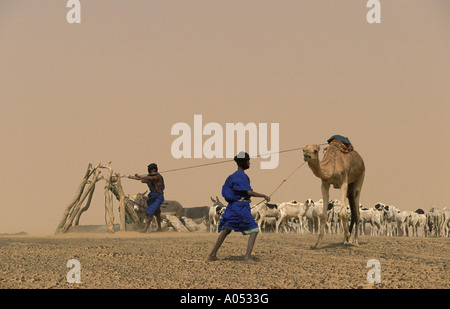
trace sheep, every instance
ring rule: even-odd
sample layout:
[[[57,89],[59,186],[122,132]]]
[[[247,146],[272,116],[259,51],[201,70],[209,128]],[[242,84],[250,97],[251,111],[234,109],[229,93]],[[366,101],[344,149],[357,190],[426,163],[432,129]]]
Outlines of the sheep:
[[[445,237],[449,237],[450,235],[450,209],[446,209],[448,208],[446,206],[443,210],[443,225],[442,223],[443,231],[443,236]]]
[[[414,212],[410,212],[409,218],[408,225],[412,227],[412,236],[418,237],[419,235],[418,230],[422,230],[424,235],[425,235],[426,222],[426,218],[425,214],[416,211]]]
[[[371,209],[365,208],[361,205],[360,206],[360,220],[362,224],[360,224],[361,228],[361,234],[364,235],[365,231],[365,225],[366,223],[370,223],[371,227],[371,234],[372,236],[378,234],[381,228],[381,217],[380,213],[376,209],[372,208]],[[376,228],[376,233],[375,231],[374,224]]]
[[[257,221],[259,230],[262,232],[261,227],[267,217],[273,217],[277,218],[280,216],[280,212],[278,209],[278,204],[261,203],[251,207],[256,209],[257,215],[255,213],[254,217],[258,217]]]
[[[298,218],[299,222],[299,227],[297,232],[303,231],[303,223],[302,225],[304,215],[305,215],[307,208],[304,203],[299,203],[295,201],[291,201],[289,202],[284,202],[279,205],[278,208],[280,215],[276,223],[276,233],[278,233],[280,224],[286,225],[286,221],[291,218]]]
[[[434,233],[436,237],[440,237],[441,235],[442,230],[442,226],[444,222],[443,217],[443,212],[435,206],[433,206],[430,211],[426,214],[429,234],[432,235],[434,229]]]

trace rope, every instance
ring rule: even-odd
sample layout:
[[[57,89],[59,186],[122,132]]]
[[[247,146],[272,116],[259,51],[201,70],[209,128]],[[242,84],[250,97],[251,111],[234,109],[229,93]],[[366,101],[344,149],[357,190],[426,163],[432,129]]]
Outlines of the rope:
[[[160,174],[178,171],[196,168],[208,166],[221,164],[231,162],[235,160],[233,159],[226,159],[228,160],[223,160],[215,162],[201,164],[190,166],[172,169],[159,172]],[[306,147],[300,147],[298,148],[294,148],[280,151],[257,155],[256,158],[264,156],[266,156],[278,153],[278,154],[290,152],[300,150],[302,150]],[[329,143],[326,143],[322,144],[317,145],[319,146],[327,145]],[[126,175],[122,175],[124,176],[120,176],[120,178],[129,177]],[[142,176],[146,176],[144,175],[139,175]]]
[[[301,164],[292,172],[284,179],[282,181],[276,188],[269,196],[269,197],[273,197],[272,196],[286,181],[298,170],[306,163],[306,161]],[[259,202],[251,207],[252,208],[253,208],[257,206],[266,200],[264,200],[264,199]]]
[[[184,170],[201,167],[207,166],[214,165],[231,162],[232,161],[234,161],[234,159],[226,159],[228,160],[223,160],[216,162],[202,164],[185,167],[168,170],[162,171],[158,173],[167,173],[177,171]]]
[[[226,159],[228,160],[223,160],[216,162],[202,164],[184,167],[158,172],[161,173],[167,173],[177,171],[207,166],[215,165],[230,162],[235,160],[233,159]],[[272,197],[279,188],[298,170],[307,162],[305,161],[297,167],[284,179],[282,181],[268,197]],[[257,158],[263,156],[279,153],[279,154],[289,152],[300,150],[302,150],[306,147],[297,147],[299,148],[294,148],[270,153],[257,155]],[[264,199],[250,207],[253,208],[265,201]],[[328,143],[324,143],[322,144],[318,144],[318,146],[321,146],[328,145]],[[125,175],[121,176],[120,177],[120,178],[127,177],[129,177]]]
[[[300,165],[284,179],[282,181],[278,186],[269,196],[269,197],[273,197],[272,196],[286,181],[299,169],[307,162],[305,161]]]

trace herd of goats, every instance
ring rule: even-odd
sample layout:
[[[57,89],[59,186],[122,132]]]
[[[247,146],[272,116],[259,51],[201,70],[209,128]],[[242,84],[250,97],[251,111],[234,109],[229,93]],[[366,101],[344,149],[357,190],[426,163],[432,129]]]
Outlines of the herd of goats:
[[[360,217],[360,233],[364,236],[366,224],[370,224],[370,235],[391,236],[423,236],[448,237],[450,233],[450,211],[447,207],[441,210],[434,206],[428,211],[418,209],[414,211],[402,211],[394,206],[378,203],[372,208],[366,208],[361,205],[359,209]],[[317,233],[320,229],[320,218],[324,210],[322,200],[315,202],[309,199],[304,203],[293,201],[276,204],[260,203],[251,208],[252,213],[261,231],[309,233]],[[342,206],[339,200],[333,200],[328,203],[327,212],[327,220],[325,228],[325,233],[331,234],[344,232],[339,214],[342,210]],[[217,199],[211,199],[214,203],[210,210],[209,223],[211,230],[217,230],[218,221],[226,206]],[[350,208],[346,205],[347,217],[351,217]]]
[[[402,211],[394,206],[378,203],[372,208],[366,208],[361,205],[359,209],[360,219],[360,235],[364,235],[366,231],[366,225],[370,225],[370,235],[377,236],[411,236],[434,237],[450,237],[450,208],[441,209],[433,206],[428,212],[421,209],[414,211]],[[304,203],[294,201],[284,202],[279,204],[261,203],[251,206],[251,212],[257,223],[261,232],[306,233],[316,233],[320,232],[321,216],[324,210],[322,200],[316,201],[309,199]],[[212,206],[204,206],[185,208],[175,201],[166,201],[161,208],[163,218],[171,216],[177,217],[185,224],[189,221],[198,224],[205,223],[207,231],[217,231],[221,214],[225,211],[226,205],[220,201],[218,197],[214,200],[211,196]],[[343,234],[343,228],[339,213],[343,207],[339,200],[333,200],[328,203],[327,212],[327,219],[325,229],[325,234]],[[134,200],[136,212],[144,215],[146,207],[144,194],[138,194],[141,199]],[[347,218],[351,218],[350,207],[346,206]]]

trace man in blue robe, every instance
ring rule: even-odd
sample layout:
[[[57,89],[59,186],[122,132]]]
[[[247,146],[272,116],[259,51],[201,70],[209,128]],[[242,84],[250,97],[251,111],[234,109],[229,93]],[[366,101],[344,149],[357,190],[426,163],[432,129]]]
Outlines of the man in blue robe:
[[[147,220],[146,224],[144,228],[141,232],[145,233],[148,229],[154,216],[156,217],[158,227],[157,231],[161,231],[161,211],[160,209],[161,205],[164,201],[164,192],[165,186],[163,177],[157,172],[158,170],[157,164],[151,163],[148,167],[148,176],[141,176],[137,174],[134,176],[129,176],[130,179],[140,180],[142,183],[146,183],[150,191],[148,195],[146,212]]]
[[[263,197],[267,202],[271,200],[267,195],[258,193],[253,190],[250,185],[250,180],[244,171],[250,167],[250,158],[248,153],[240,152],[234,159],[238,166],[238,170],[229,176],[226,180],[222,188],[222,194],[228,204],[220,219],[218,231],[220,233],[216,243],[212,251],[208,257],[208,261],[217,261],[216,255],[218,250],[227,236],[229,235],[232,230],[240,232],[244,235],[250,235],[248,243],[246,255],[243,261],[250,263],[255,263],[251,255],[259,229],[257,224],[251,214],[250,203],[250,197]]]

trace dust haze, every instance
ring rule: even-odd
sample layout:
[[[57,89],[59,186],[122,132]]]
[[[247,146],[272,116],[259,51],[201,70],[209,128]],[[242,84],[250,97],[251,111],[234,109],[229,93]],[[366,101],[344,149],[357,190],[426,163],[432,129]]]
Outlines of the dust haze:
[[[335,133],[347,136],[366,163],[366,176],[361,195],[361,203],[372,208],[379,201],[404,210],[450,207],[448,196],[450,91],[450,8],[446,1],[382,1],[382,24],[368,24],[366,1],[137,1],[82,1],[82,24],[67,24],[65,1],[48,0],[34,1],[4,0],[0,5],[0,105],[2,156],[0,164],[2,200],[0,204],[0,233],[53,233],[65,208],[72,198],[89,163],[111,163],[114,170],[122,174],[145,173],[148,163],[157,162],[161,170],[212,162],[219,159],[174,159],[170,150],[175,137],[170,134],[172,126],[179,121],[193,125],[194,114],[202,114],[204,123],[280,123],[279,149],[283,150],[324,142]],[[184,207],[210,205],[210,196],[218,196],[226,177],[235,170],[235,163],[223,164],[165,174],[165,198],[182,202]],[[303,160],[301,152],[280,153],[278,168],[270,170],[259,169],[259,158],[248,172],[253,189],[269,195]],[[321,199],[320,182],[305,165],[278,190],[271,201]],[[80,224],[104,224],[104,197],[101,183],[96,190],[90,210],[82,216]],[[124,192],[132,195],[146,190],[146,186],[135,181],[123,180]],[[331,198],[339,198],[338,190],[332,190]]]

